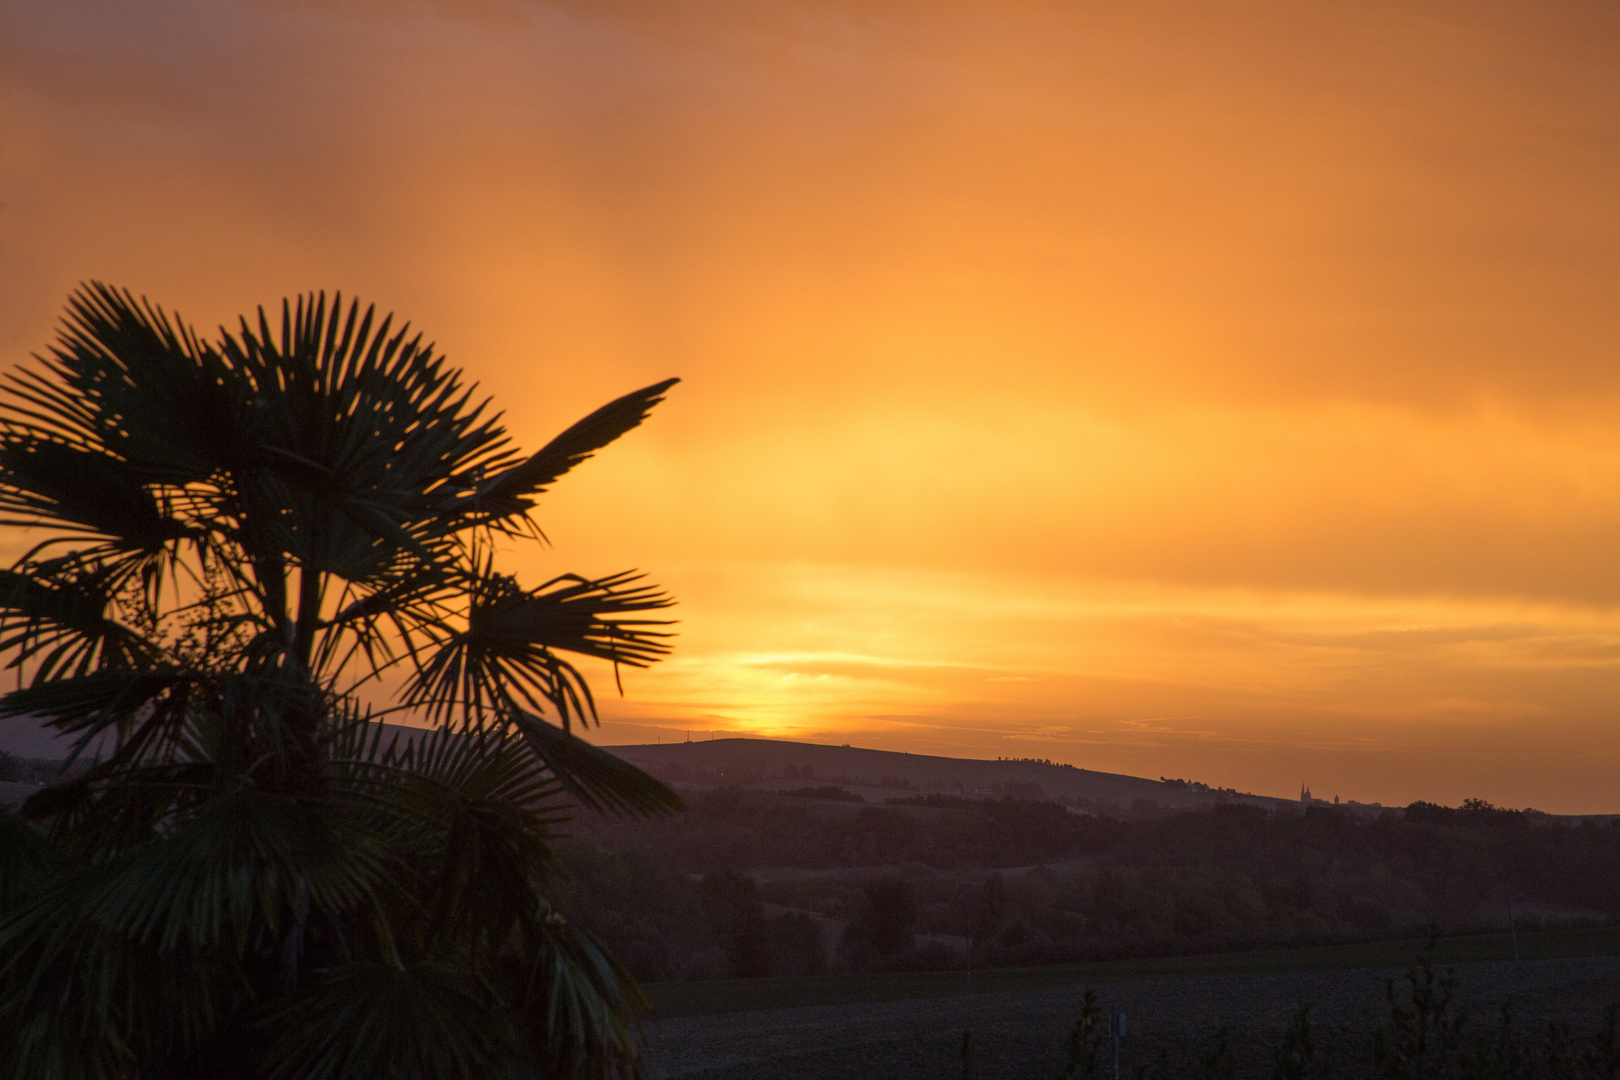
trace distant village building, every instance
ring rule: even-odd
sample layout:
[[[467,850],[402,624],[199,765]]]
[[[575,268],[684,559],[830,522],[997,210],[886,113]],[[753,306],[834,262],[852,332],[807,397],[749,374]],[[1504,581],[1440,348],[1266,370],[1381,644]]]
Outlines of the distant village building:
[[[1312,796],[1309,788],[1302,783],[1300,798],[1301,804],[1309,804],[1312,800]]]

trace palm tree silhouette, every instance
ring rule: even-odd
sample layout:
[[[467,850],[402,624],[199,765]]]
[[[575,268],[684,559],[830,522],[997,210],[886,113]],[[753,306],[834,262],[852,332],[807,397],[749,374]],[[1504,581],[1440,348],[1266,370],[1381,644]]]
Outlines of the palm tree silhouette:
[[[0,716],[42,718],[70,741],[81,768],[0,817],[0,1056],[18,1077],[321,1077],[619,1076],[635,1070],[634,1020],[644,1001],[621,967],[545,898],[555,828],[575,804],[628,816],[668,812],[679,804],[664,785],[572,734],[596,716],[590,686],[568,655],[641,668],[668,652],[667,597],[633,572],[595,580],[568,574],[531,588],[496,568],[494,541],[542,537],[528,513],[554,480],[642,421],[675,379],[631,393],[590,414],[530,457],[519,456],[488,405],[419,337],[355,303],[308,295],[210,341],[130,293],[93,283],[76,291],[50,354],[12,373],[0,393],[0,524],[38,530],[39,540],[0,576],[0,641],[19,686],[0,700]],[[413,713],[431,726],[409,739],[383,721]]]

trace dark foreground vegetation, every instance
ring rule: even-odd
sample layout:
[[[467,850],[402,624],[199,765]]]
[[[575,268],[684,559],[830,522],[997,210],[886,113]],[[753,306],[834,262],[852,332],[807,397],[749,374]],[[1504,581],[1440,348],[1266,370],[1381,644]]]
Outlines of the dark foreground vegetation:
[[[896,1080],[1105,1077],[1114,1075],[1114,1041],[1109,1037],[1108,1016],[1117,1007],[1128,1019],[1119,1046],[1120,1076],[1152,1080],[1174,1077],[1286,1080],[1335,1076],[1371,1080],[1570,1080],[1620,1075],[1614,999],[1620,998],[1620,957],[1460,963],[1494,943],[1467,937],[1420,944],[1333,947],[1259,956],[1249,954],[1090,966],[1059,973],[1053,969],[1010,970],[969,996],[959,974],[843,976],[877,991],[951,982],[951,996],[815,1007],[662,1020],[652,1030],[649,1066],[655,1080],[785,1080],[804,1077],[885,1076]],[[654,1000],[678,1006],[688,987],[702,997],[729,996],[729,1009],[756,1009],[793,979],[655,986]],[[1527,951],[1544,953],[1614,945],[1612,931],[1542,931],[1526,937]],[[1423,954],[1405,965],[1367,969],[1361,963],[1416,949]]]
[[[1241,802],[1131,822],[1070,812],[1053,802],[910,795],[878,806],[759,792],[688,792],[686,813],[632,831],[591,821],[560,849],[569,906],[644,980],[962,968],[971,944],[974,967],[1058,963],[1393,939],[1436,925],[1449,934],[1508,927],[1510,907],[1519,931],[1546,925],[1605,925],[1620,915],[1620,827],[1588,821],[1577,825],[1475,802],[1453,809],[1421,803],[1367,817],[1324,805],[1270,811]]]
[[[1594,1030],[1575,1033],[1568,1018],[1542,1018],[1527,1025],[1516,1015],[1510,998],[1483,1024],[1471,1025],[1468,1010],[1458,1005],[1455,973],[1437,971],[1431,947],[1399,979],[1386,982],[1387,1018],[1372,1031],[1369,1045],[1370,1071],[1345,1069],[1319,1041],[1312,1002],[1296,1005],[1285,1027],[1272,1038],[1265,1073],[1271,1080],[1322,1080],[1335,1075],[1365,1075],[1381,1080],[1613,1080],[1620,1075],[1620,998],[1604,1005]],[[1060,1079],[1069,1080],[1104,1076],[1113,1054],[1113,1016],[1104,1016],[1096,992],[1088,987],[1065,1044]],[[1134,1068],[1133,1075],[1142,1080],[1171,1080],[1175,1077],[1195,1077],[1201,1080],[1234,1080],[1238,1072],[1230,1028],[1222,1027],[1201,1047],[1175,1061],[1167,1048]],[[964,1080],[972,1075],[971,1028],[963,1029],[962,1070]]]

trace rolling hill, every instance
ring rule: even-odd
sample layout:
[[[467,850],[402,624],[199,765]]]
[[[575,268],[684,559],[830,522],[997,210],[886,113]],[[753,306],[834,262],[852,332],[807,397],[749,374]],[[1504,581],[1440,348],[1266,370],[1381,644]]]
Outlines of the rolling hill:
[[[736,787],[780,791],[838,785],[872,802],[909,794],[1049,799],[1076,808],[1132,818],[1213,805],[1218,801],[1244,801],[1267,806],[1287,800],[1211,788],[1198,782],[1154,780],[1029,759],[1005,760],[963,759],[841,746],[748,738],[730,738],[707,741],[604,747],[677,787],[698,788]]]

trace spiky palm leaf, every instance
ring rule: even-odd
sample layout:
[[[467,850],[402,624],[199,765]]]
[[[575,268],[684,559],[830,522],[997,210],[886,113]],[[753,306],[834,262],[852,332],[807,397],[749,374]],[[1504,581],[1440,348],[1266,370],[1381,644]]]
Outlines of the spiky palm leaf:
[[[633,572],[592,579],[567,574],[530,589],[496,567],[487,535],[540,535],[527,513],[554,480],[642,421],[674,379],[612,401],[527,458],[518,454],[485,401],[417,335],[357,303],[307,296],[210,340],[132,295],[94,283],[73,295],[58,343],[0,387],[0,523],[36,528],[37,543],[0,580],[0,651],[24,684],[0,700],[0,718],[41,717],[99,760],[0,817],[0,1056],[29,1075],[60,1077],[618,1075],[634,1069],[633,1019],[644,1003],[623,970],[547,901],[552,836],[575,805],[633,815],[668,812],[679,804],[659,782],[585,742],[571,729],[596,717],[591,689],[570,655],[641,668],[668,652],[664,597]],[[407,671],[400,705],[434,724],[415,736],[384,728],[364,690],[397,664]]]

